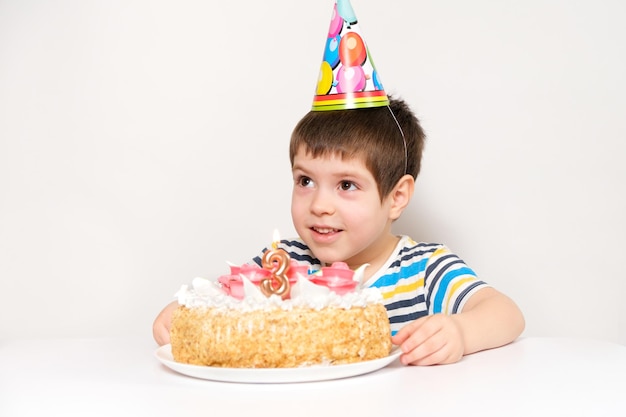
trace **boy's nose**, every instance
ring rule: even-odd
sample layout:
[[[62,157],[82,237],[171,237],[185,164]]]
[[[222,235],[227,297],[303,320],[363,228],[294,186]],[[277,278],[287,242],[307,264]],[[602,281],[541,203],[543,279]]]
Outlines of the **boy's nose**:
[[[328,215],[334,213],[334,205],[331,196],[327,193],[322,190],[318,190],[314,195],[310,205],[310,209],[312,213],[319,216],[324,215]]]

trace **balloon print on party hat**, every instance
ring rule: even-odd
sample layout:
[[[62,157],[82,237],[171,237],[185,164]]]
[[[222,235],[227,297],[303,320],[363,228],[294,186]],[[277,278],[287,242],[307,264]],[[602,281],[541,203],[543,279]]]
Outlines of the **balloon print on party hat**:
[[[376,70],[370,53],[358,27],[357,19],[349,0],[336,0],[334,6],[318,80],[316,92],[313,103],[312,110],[317,111],[366,108],[387,106],[389,101]]]

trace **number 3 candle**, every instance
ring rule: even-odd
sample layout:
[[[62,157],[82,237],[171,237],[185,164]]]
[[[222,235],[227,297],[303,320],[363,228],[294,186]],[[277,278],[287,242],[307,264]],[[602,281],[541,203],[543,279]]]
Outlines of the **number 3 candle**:
[[[290,288],[290,284],[286,273],[290,265],[290,259],[288,253],[284,250],[277,247],[280,240],[277,229],[275,230],[273,238],[272,247],[265,252],[262,259],[262,267],[271,271],[271,276],[260,281],[260,288],[264,295],[268,297],[274,293],[284,299],[288,296]]]

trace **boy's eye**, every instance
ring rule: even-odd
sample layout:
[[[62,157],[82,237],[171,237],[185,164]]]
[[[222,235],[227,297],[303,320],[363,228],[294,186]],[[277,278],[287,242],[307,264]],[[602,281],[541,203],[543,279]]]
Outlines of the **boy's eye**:
[[[340,184],[340,186],[341,190],[346,191],[348,191],[356,189],[356,185],[353,182],[349,181],[342,181]]]
[[[304,187],[308,187],[312,185],[312,181],[309,177],[303,176],[302,176],[297,179],[297,184],[300,186]]]

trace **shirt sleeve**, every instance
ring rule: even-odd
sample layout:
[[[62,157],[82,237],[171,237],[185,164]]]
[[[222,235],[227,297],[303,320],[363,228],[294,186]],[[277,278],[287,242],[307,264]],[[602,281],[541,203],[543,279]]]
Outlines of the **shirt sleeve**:
[[[449,250],[446,246],[443,245],[433,252],[427,263],[425,278],[426,301],[429,314],[443,313],[448,314],[454,314],[462,311],[463,305],[472,294],[482,288],[487,287],[486,283],[479,279],[473,270],[465,264],[463,260]]]

